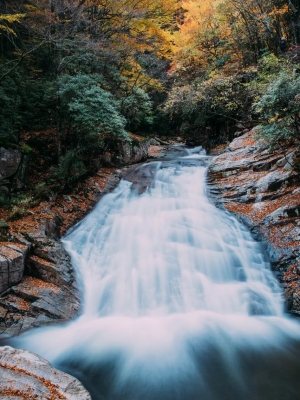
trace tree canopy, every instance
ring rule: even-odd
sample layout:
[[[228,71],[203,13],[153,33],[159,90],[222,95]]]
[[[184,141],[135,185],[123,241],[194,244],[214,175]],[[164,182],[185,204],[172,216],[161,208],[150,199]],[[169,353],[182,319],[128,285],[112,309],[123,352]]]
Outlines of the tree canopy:
[[[64,176],[62,172],[65,165],[66,179],[83,174],[90,169],[90,158],[96,153],[100,156],[121,141],[130,141],[130,133],[148,134],[172,131],[183,134],[214,136],[220,138],[233,134],[237,125],[247,126],[257,119],[262,126],[274,119],[267,107],[269,97],[283,88],[291,88],[294,98],[298,89],[298,69],[300,37],[300,0],[50,0],[2,0],[0,7],[0,144],[12,146],[22,146],[45,155],[43,165],[54,168],[54,176]],[[288,101],[289,118],[280,118],[281,124],[288,120],[287,132],[297,128],[294,111],[298,103],[290,94]],[[284,59],[285,66],[274,72],[267,71],[272,56],[281,66]],[[283,36],[288,47],[282,51],[279,43]]]

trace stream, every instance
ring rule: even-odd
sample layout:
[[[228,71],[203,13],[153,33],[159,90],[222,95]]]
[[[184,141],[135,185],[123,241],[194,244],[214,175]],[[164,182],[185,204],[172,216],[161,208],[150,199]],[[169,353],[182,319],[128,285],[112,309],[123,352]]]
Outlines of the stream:
[[[265,250],[232,215],[215,207],[207,196],[206,176],[209,159],[201,148],[186,150],[179,146],[174,148],[172,156],[140,166],[128,180],[124,179],[113,192],[103,197],[92,212],[69,232],[63,242],[72,259],[83,294],[83,307],[81,316],[68,324],[34,329],[11,341],[12,346],[30,349],[47,359],[55,366],[77,377],[90,392],[95,400],[300,400],[300,324],[285,314],[282,291],[272,273]]]

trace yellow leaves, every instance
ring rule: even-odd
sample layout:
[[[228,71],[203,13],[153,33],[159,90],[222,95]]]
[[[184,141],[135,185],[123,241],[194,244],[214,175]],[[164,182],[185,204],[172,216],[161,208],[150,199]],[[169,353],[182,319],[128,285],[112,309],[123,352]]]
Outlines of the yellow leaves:
[[[269,16],[283,15],[289,12],[289,8],[288,5],[284,5],[284,6],[278,9],[276,9],[276,8],[269,13]]]
[[[133,57],[129,57],[121,72],[121,76],[125,78],[126,84],[129,88],[132,87],[140,87],[146,90],[149,89],[153,89],[161,92],[164,90],[162,84],[156,79],[152,78],[145,74],[141,66]]]
[[[4,33],[15,35],[15,33],[13,29],[6,25],[7,24],[12,24],[18,22],[23,18],[25,17],[25,14],[0,14],[0,35],[2,30]]]

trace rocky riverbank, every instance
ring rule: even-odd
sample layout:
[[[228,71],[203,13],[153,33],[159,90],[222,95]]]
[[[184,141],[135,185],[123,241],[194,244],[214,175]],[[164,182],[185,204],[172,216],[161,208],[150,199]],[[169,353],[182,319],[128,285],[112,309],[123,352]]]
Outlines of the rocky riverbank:
[[[102,196],[115,188],[122,177],[136,165],[132,164],[147,159],[150,141],[135,136],[134,144],[123,149],[120,153],[122,157],[121,164],[126,165],[119,169],[115,167],[101,168],[98,173],[77,185],[70,195],[52,195],[48,200],[26,210],[23,216],[11,222],[0,224],[1,241],[0,246],[0,337],[15,336],[33,327],[49,324],[65,322],[75,317],[80,312],[80,293],[70,258],[60,242],[60,238],[71,227],[84,218]],[[14,157],[7,157],[8,149],[5,153],[5,165],[10,167],[9,172],[11,173]],[[10,219],[9,211],[2,210],[1,221],[6,221]],[[16,160],[19,166],[20,157]],[[13,172],[17,171],[16,167]]]
[[[253,132],[249,132],[237,138],[219,155],[215,156],[210,166],[208,176],[211,196],[218,205],[235,214],[243,223],[249,227],[255,238],[266,243],[271,262],[272,269],[283,287],[287,310],[291,313],[300,315],[300,197],[299,178],[292,168],[294,153],[293,147],[271,152],[266,143],[261,140],[257,140]]]

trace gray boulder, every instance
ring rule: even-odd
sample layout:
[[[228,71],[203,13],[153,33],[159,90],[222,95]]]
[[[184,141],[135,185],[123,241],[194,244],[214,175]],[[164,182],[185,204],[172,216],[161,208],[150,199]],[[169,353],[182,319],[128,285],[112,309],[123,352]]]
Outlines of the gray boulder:
[[[289,182],[293,174],[291,171],[284,172],[280,171],[273,171],[258,180],[256,184],[256,189],[257,193],[262,193],[268,191],[275,191],[281,188],[284,184]]]
[[[24,270],[26,257],[27,256],[28,248],[26,245],[9,243],[1,243],[0,246],[0,294],[6,290],[10,287],[21,281],[23,277]]]
[[[81,400],[91,400],[91,396],[79,381],[75,378],[52,367],[49,362],[34,353],[24,350],[17,350],[8,346],[0,347],[0,399],[10,399],[17,398],[41,400],[50,399]]]
[[[18,149],[7,149],[3,147],[0,147],[0,180],[1,192],[6,193],[7,188],[12,189],[21,189],[25,186],[26,182],[27,175],[29,163],[29,156],[24,154]]]
[[[125,165],[134,164],[142,161],[147,159],[148,157],[148,151],[150,143],[150,142],[151,141],[143,139],[145,140],[134,140],[130,143],[124,142],[120,144],[119,153],[116,160],[120,165]]]

